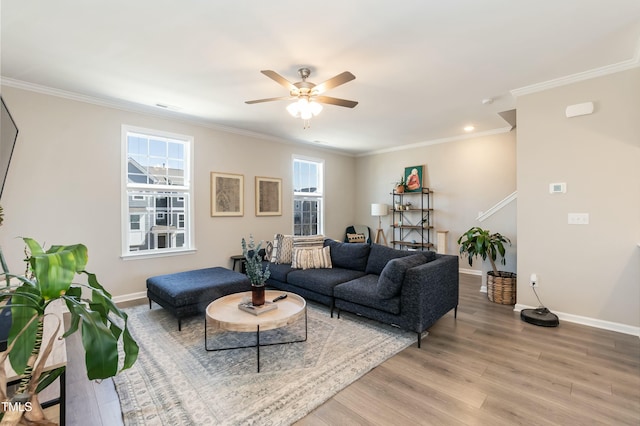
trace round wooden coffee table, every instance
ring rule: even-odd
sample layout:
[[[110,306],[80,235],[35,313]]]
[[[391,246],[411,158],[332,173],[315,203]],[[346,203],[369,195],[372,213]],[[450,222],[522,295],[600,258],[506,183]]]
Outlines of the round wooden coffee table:
[[[265,301],[271,301],[285,293],[287,297],[276,302],[278,308],[273,310],[256,315],[242,310],[237,306],[250,298],[251,292],[234,293],[215,300],[207,306],[205,318],[205,350],[210,351],[216,351],[255,347],[257,354],[257,371],[260,372],[260,346],[265,346],[303,342],[307,340],[307,322],[306,301],[300,296],[293,293],[274,290],[265,290]],[[256,343],[251,345],[210,349],[208,345],[208,329],[219,331],[242,332],[252,332],[256,334]],[[283,327],[292,324],[304,316],[305,325],[304,339],[264,344],[260,344],[260,332]]]

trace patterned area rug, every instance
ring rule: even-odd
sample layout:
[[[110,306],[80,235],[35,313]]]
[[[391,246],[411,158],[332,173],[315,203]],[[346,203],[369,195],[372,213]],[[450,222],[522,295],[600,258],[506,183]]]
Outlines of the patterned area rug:
[[[151,310],[143,305],[128,309],[133,334],[140,346],[140,355],[135,365],[114,378],[126,425],[288,425],[301,418],[351,383],[387,359],[415,342],[416,334],[343,313],[340,319],[330,318],[328,308],[308,303],[308,338],[306,342],[260,347],[261,373],[256,372],[256,349],[252,348],[207,352],[204,348],[204,317],[194,317],[183,321],[182,331],[178,333],[176,319],[163,309],[156,306]],[[261,335],[261,342],[304,336],[304,318],[295,324]],[[214,347],[216,343],[253,343],[255,333],[229,333],[222,335],[209,334],[208,347]]]

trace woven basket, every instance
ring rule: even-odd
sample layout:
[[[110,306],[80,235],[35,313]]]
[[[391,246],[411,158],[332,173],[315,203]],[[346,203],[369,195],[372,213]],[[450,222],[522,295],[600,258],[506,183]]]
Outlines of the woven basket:
[[[497,277],[492,270],[487,273],[487,294],[490,301],[501,304],[510,305],[515,305],[516,301],[516,285],[517,281],[515,273],[499,271]]]

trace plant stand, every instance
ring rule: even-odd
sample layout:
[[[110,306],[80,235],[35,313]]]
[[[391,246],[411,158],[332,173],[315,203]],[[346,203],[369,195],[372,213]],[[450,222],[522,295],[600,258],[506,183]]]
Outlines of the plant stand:
[[[492,270],[487,273],[487,294],[490,301],[501,304],[510,305],[515,305],[516,301],[517,276],[515,273],[499,271],[497,276]]]

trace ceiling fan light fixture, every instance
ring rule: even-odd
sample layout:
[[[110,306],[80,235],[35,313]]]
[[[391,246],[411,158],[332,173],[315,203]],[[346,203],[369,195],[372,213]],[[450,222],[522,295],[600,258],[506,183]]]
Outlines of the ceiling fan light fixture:
[[[309,104],[309,109],[310,107],[311,113],[315,116],[316,116],[321,112],[323,108],[321,104],[317,102],[313,101],[312,100]]]
[[[318,115],[322,110],[322,105],[314,101],[310,101],[305,97],[301,97],[295,102],[290,104],[286,108],[290,115],[296,118],[301,118],[304,120],[308,120],[314,116]]]

